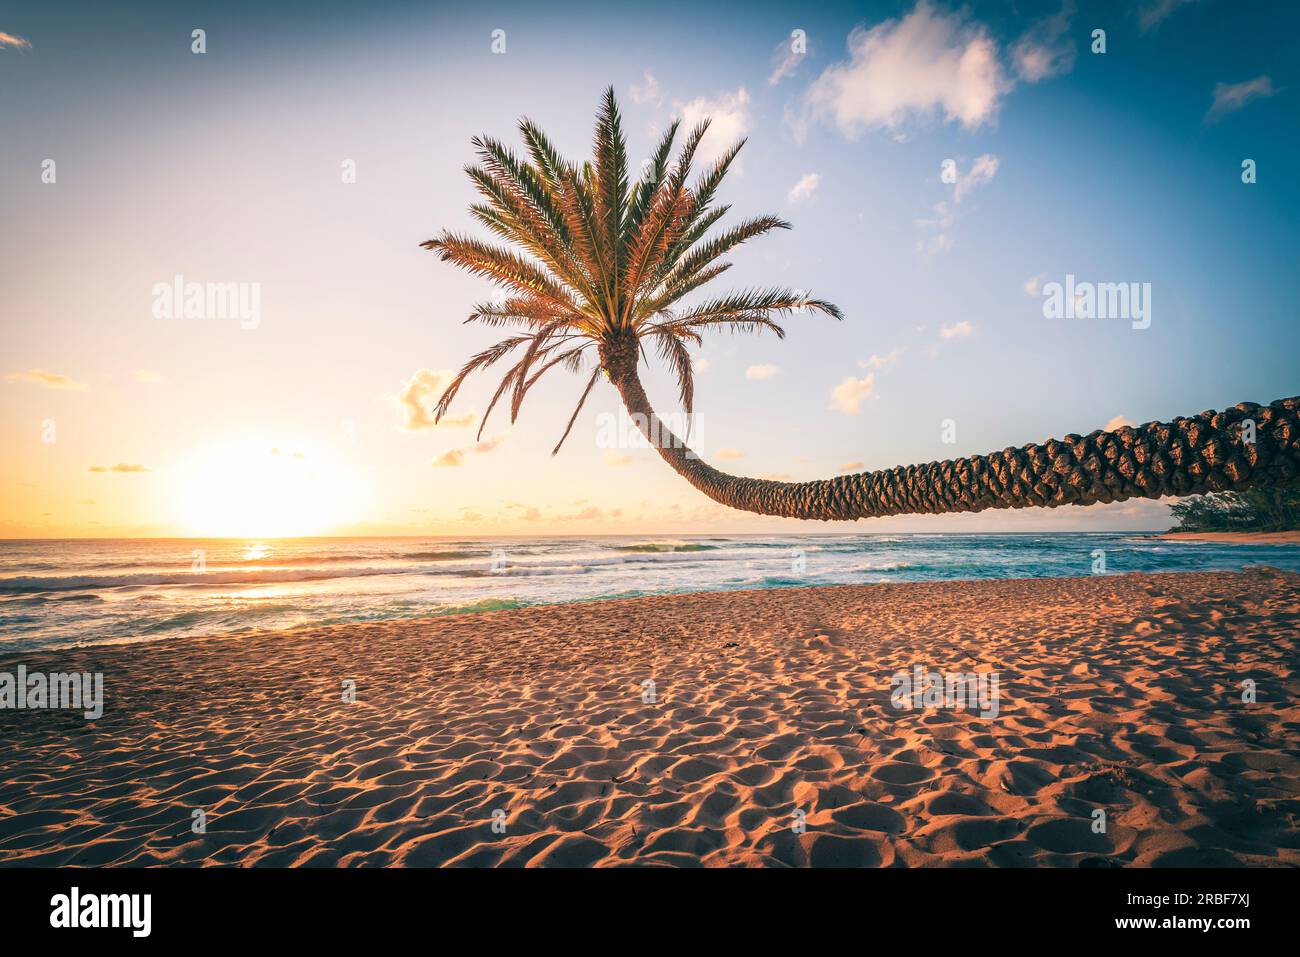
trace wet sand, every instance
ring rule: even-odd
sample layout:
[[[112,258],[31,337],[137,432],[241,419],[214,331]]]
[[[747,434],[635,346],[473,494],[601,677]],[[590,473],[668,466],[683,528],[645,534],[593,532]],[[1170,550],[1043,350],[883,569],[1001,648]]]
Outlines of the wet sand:
[[[1198,541],[1243,544],[1293,544],[1300,543],[1300,530],[1277,532],[1171,532],[1153,537],[1166,540],[1179,541]]]

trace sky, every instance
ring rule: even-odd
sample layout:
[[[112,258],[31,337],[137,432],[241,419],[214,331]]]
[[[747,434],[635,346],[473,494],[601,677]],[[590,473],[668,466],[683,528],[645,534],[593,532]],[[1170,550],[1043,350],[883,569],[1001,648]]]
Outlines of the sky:
[[[846,317],[791,316],[785,338],[716,336],[699,350],[693,446],[711,463],[739,474],[798,480],[976,454],[1127,421],[1134,423],[1298,393],[1295,276],[1300,200],[1295,5],[1162,0],[1133,3],[479,4],[468,10],[429,4],[12,4],[0,4],[0,537],[352,534],[454,535],[1107,530],[1168,528],[1168,503],[1148,502],[822,524],[748,515],[713,504],[645,448],[604,448],[619,397],[600,381],[560,455],[550,455],[585,380],[556,373],[533,392],[515,424],[498,415],[474,438],[496,379],[471,379],[441,426],[427,416],[450,372],[500,336],[462,320],[492,289],[418,246],[444,228],[477,231],[466,209],[477,197],[464,172],[477,133],[513,142],[519,117],[533,118],[572,160],[587,157],[601,89],[615,86],[636,165],[672,119],[713,118],[704,156],[749,138],[721,194],[735,219],[775,212],[794,228],[744,245],[714,291],[778,283],[835,301]],[[1048,318],[1044,298],[1070,275],[1078,282],[1140,284],[1148,318]],[[234,291],[196,317],[168,299],[177,277]],[[656,366],[642,376],[661,413],[675,409],[672,377]]]

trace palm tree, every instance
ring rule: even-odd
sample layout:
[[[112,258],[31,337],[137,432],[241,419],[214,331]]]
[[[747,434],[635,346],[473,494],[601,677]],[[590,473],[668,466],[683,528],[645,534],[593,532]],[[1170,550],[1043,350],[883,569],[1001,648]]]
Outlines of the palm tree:
[[[563,159],[543,132],[526,118],[518,125],[529,159],[521,159],[494,138],[474,138],[480,163],[465,169],[486,201],[470,207],[473,218],[519,251],[447,231],[421,245],[503,288],[505,297],[475,306],[467,320],[517,332],[469,359],[440,397],[435,417],[443,417],[467,377],[515,354],[483,417],[480,435],[493,409],[508,394],[512,423],[530,389],[553,367],[579,372],[594,349],[596,362],[553,454],[557,453],[602,374],[616,387],[630,415],[666,462],[701,492],[723,504],[750,512],[808,519],[836,520],[902,514],[1082,504],[1287,484],[1300,476],[1300,397],[1279,400],[1264,408],[1247,402],[1225,411],[1047,441],[980,456],[796,483],[733,476],[708,466],[656,415],[637,374],[648,341],[675,374],[681,403],[692,414],[694,391],[691,346],[715,331],[785,334],[777,319],[801,310],[843,318],[835,304],[786,288],[743,290],[685,306],[682,300],[730,268],[724,257],[747,240],[790,226],[775,216],[759,216],[709,235],[730,209],[714,203],[718,188],[744,142],[737,143],[689,185],[691,165],[709,122],[691,129],[675,161],[670,161],[679,123],[672,123],[632,184],[619,112],[612,87],[603,96],[595,128],[594,160],[579,167]]]

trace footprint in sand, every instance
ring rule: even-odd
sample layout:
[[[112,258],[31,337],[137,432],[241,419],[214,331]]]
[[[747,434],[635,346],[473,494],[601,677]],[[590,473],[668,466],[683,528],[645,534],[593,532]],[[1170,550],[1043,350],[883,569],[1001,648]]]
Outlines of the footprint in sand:
[[[777,643],[791,650],[808,650],[826,652],[843,651],[844,638],[842,632],[838,629],[820,625],[813,625],[801,633],[778,636]]]
[[[872,770],[871,777],[884,783],[895,785],[913,785],[930,779],[935,776],[932,770],[921,765],[899,762],[889,762],[878,766]]]
[[[1025,838],[1036,846],[1053,853],[1070,854],[1083,852],[1104,855],[1114,852],[1115,846],[1110,836],[1093,832],[1091,819],[1073,818],[1064,818],[1041,822],[1030,827],[1025,834]]]
[[[925,800],[925,812],[931,816],[988,816],[995,812],[982,800],[963,793],[952,791],[942,791]]]
[[[1019,831],[1019,822],[1014,817],[968,817],[955,816],[944,818],[930,834],[930,850],[935,853],[944,854],[971,851],[984,848],[1015,837]]]

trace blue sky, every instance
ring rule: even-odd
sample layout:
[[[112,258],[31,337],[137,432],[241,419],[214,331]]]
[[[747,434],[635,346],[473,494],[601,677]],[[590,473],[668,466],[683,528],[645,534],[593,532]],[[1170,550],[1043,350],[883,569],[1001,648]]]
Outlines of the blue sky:
[[[494,340],[491,332],[459,322],[489,290],[416,245],[445,227],[468,228],[470,137],[485,132],[512,141],[518,116],[536,119],[573,159],[586,155],[599,91],[614,84],[638,159],[673,117],[714,116],[714,151],[733,133],[749,140],[723,194],[737,218],[775,211],[795,228],[742,248],[724,287],[774,283],[811,290],[844,308],[846,321],[793,317],[786,338],[714,339],[697,387],[702,455],[732,472],[803,479],[988,451],[1053,436],[1296,394],[1296,309],[1292,293],[1298,201],[1294,39],[1300,19],[1292,5],[1172,1],[1134,4],[555,4],[486,4],[461,13],[422,5],[137,4],[124,12],[76,3],[0,7],[0,202],[0,280],[7,298],[0,334],[0,535],[215,532],[184,486],[204,470],[207,488],[262,483],[265,465],[250,460],[212,476],[214,448],[298,449],[318,498],[348,499],[310,530],[433,534],[752,531],[804,526],[727,511],[698,496],[649,451],[598,448],[597,417],[618,409],[615,391],[601,384],[560,457],[549,456],[581,385],[575,377],[542,386],[514,426],[494,420],[479,451],[471,429],[419,428],[409,404],[426,398],[419,389]],[[1168,525],[1166,504],[1131,504],[858,523],[861,530],[1152,528]],[[255,330],[232,322],[160,320],[150,313],[150,288],[179,274],[198,281],[258,283],[264,312]],[[1044,319],[1041,288],[1069,273],[1085,281],[1151,283],[1152,322]],[[465,389],[455,411],[481,413],[496,382],[484,379]],[[649,373],[648,391],[667,410],[675,393],[666,374]],[[191,53],[192,29],[206,30],[207,53]],[[1092,30],[1106,30],[1106,53],[1090,52]],[[1242,183],[1242,160],[1255,160],[1258,182]],[[44,160],[57,161],[57,182],[41,182]],[[942,420],[956,423],[956,443],[941,442]],[[505,53],[492,53],[493,30],[505,30]],[[356,183],[340,182],[345,160],[355,162]],[[794,30],[806,36],[807,53],[790,49]],[[40,440],[52,420],[59,440]]]

